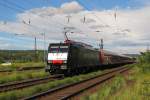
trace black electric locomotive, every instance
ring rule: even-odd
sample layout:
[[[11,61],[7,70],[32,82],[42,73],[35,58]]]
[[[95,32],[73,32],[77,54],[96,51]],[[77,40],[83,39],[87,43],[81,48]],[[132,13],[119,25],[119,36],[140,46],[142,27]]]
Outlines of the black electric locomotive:
[[[121,64],[132,63],[131,58],[124,56],[113,54],[109,52],[102,50],[96,49],[89,45],[79,42],[75,42],[70,40],[67,40],[63,43],[53,43],[49,45],[48,50],[48,54],[46,71],[48,71],[52,74],[64,74],[69,75],[74,74],[78,74],[86,72],[90,70],[98,69],[99,68],[105,66],[109,64]]]

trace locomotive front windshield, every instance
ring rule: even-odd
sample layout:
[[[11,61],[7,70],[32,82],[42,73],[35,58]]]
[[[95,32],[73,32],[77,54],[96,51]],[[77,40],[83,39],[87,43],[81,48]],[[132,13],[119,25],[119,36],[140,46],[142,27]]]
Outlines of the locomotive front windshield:
[[[56,62],[60,62],[65,61],[66,63],[68,56],[68,46],[66,45],[51,45],[49,46],[48,55],[48,61],[49,63]]]
[[[68,52],[68,46],[51,46],[49,50],[50,53],[63,53]]]

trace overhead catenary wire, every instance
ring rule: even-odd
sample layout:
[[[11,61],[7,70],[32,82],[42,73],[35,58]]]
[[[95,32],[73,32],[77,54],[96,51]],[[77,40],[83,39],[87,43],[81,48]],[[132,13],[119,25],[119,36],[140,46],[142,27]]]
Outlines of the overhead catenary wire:
[[[66,25],[59,22],[60,23],[57,22],[59,25],[66,26]],[[18,5],[16,6],[18,7],[25,10],[26,9]],[[38,14],[31,12],[37,16],[42,17],[40,15],[36,15]],[[12,4],[15,6],[16,4],[15,5],[13,4],[15,3],[10,3]],[[68,17],[68,21],[69,23],[69,19]],[[47,19],[46,22],[48,22]],[[52,20],[51,20],[51,21],[55,22]],[[30,1],[30,3],[31,3],[31,2]],[[31,22],[31,21],[30,20],[30,22]]]
[[[10,10],[17,11],[21,13],[24,12],[25,8],[22,7],[14,3],[10,2],[8,2],[7,0],[5,1],[6,3],[3,2],[2,4],[0,1],[0,5],[6,8],[9,8]],[[22,20],[23,23],[27,25],[27,22],[24,20]],[[35,28],[39,28],[39,27],[31,25],[30,26]],[[28,25],[32,22],[30,20]],[[15,7],[12,7],[12,5],[17,7],[13,8]],[[37,16],[39,16],[38,14]],[[46,22],[47,22],[47,21],[46,20]],[[44,30],[45,30],[45,29],[44,28]]]
[[[15,8],[19,9],[20,13],[21,12],[26,9],[14,3],[8,2],[6,3],[16,6]],[[39,27],[31,25],[30,26],[35,28],[39,28]],[[61,23],[58,23],[61,25],[65,27],[67,25],[65,25]],[[27,22],[23,20],[24,21],[21,21],[25,23],[23,24],[30,25],[26,23]],[[37,16],[41,16],[36,14],[35,14]],[[81,31],[80,28],[79,31]],[[16,10],[16,9],[12,9],[15,10]],[[45,30],[44,28],[43,30]],[[18,11],[19,10],[17,10],[17,11]],[[47,20],[46,21],[47,23]],[[68,22],[69,22],[69,21],[68,20]],[[40,28],[41,28],[41,27],[40,26]]]
[[[101,26],[101,24],[105,27],[111,28],[110,27],[110,25],[106,23],[98,16],[93,12],[91,11],[91,13],[98,21]],[[76,0],[76,1],[89,11],[90,11],[90,10],[87,6],[83,5],[85,4],[80,1],[81,0]],[[84,22],[86,19],[84,14],[84,16]],[[99,31],[100,32],[99,30],[94,31],[97,32]],[[87,28],[92,29],[90,27]]]
[[[102,24],[109,25],[107,24],[98,16],[93,12],[91,12],[93,15],[94,16],[100,21],[100,24]],[[84,5],[85,4],[80,1],[80,0],[76,0],[76,1],[89,11],[91,10],[86,6]]]
[[[101,22],[100,25],[102,23],[106,25],[107,26],[112,27],[114,26],[111,26],[105,22],[98,16],[93,12],[91,12],[93,15],[94,16]],[[90,11],[90,10],[87,6],[83,5],[85,4],[83,3],[79,0],[75,0],[85,8]],[[115,14],[114,12],[115,22],[117,19],[117,8],[115,8]],[[120,30],[125,30],[121,28],[122,27],[116,26],[119,27]]]
[[[21,13],[24,12],[25,8],[22,7],[17,5],[17,4],[9,2],[6,2],[1,4],[5,7],[9,7],[8,8],[14,11],[17,11]],[[29,18],[29,23],[28,23],[24,20],[22,20],[22,23],[26,25],[31,27],[38,28],[38,27],[30,24],[31,22]],[[40,17],[40,15],[35,14],[35,15]],[[65,25],[60,23],[60,25],[67,26]],[[14,6],[16,7],[11,7]],[[25,30],[24,28],[23,30]],[[5,6],[6,5],[8,6]],[[47,20],[46,21],[47,23]],[[44,28],[44,30],[45,30],[45,29]]]
[[[11,5],[13,5],[19,8],[19,9],[26,10],[25,8],[13,2],[7,0],[3,1]]]
[[[27,9],[21,6],[16,4],[16,3],[8,1],[8,0],[3,1],[5,0],[2,1],[4,2],[0,2],[0,5],[6,8],[9,8],[11,10],[21,12],[21,13],[25,11]],[[25,24],[26,24],[26,21],[23,20]],[[31,22],[29,18],[29,24]],[[39,16],[39,15],[38,14],[38,16]]]
[[[0,5],[6,8],[9,8],[10,10],[19,12],[23,12],[23,10],[18,9],[6,4],[7,3],[4,3],[0,2]]]
[[[11,2],[5,2],[7,3],[12,6],[12,5],[16,7],[15,8],[19,9],[20,13],[22,10],[22,13],[25,9],[25,8],[21,6]],[[32,22],[29,18],[29,22],[28,23],[24,20],[21,21],[26,25],[31,26],[29,27],[39,28],[39,27],[36,26],[29,23],[33,23]],[[61,25],[61,27],[64,26],[65,28],[66,25],[59,22],[57,22],[59,25]],[[42,17],[41,16],[36,14],[36,13],[33,14],[36,16]],[[46,20],[48,19],[42,18],[48,23],[50,23]],[[82,32],[82,30],[81,30],[78,28],[76,29]],[[45,28],[41,28],[41,26],[40,29],[45,30]],[[70,21],[67,22],[70,23]],[[52,19],[51,21],[53,21]],[[56,28],[58,28],[57,26]],[[15,9],[14,8],[14,10],[15,10]],[[46,16],[46,18],[47,18],[47,17]],[[73,24],[72,23],[72,25],[73,25]],[[59,27],[59,29],[60,29],[60,28]],[[55,23],[56,23],[56,22],[55,22]]]
[[[16,6],[18,8],[13,9],[18,11],[19,9],[20,12],[24,10],[25,10],[25,8],[21,6],[16,4],[16,3],[8,1],[9,0],[5,0],[6,3],[7,2],[9,4]],[[85,8],[89,10],[89,8],[85,6],[84,5],[80,0],[76,0],[81,4],[85,7]],[[97,15],[93,14],[95,17],[96,15],[96,19],[97,17],[101,22],[105,23],[101,20],[103,19],[100,19]],[[109,24],[104,23],[107,25]],[[60,25],[62,25],[61,23]],[[65,26],[64,24],[63,26]],[[10,8],[10,7],[9,6],[9,8]],[[11,6],[11,8],[12,8],[12,7]],[[39,16],[39,15],[38,14],[38,16]],[[4,1],[4,0],[3,0],[3,1]]]
[[[12,5],[16,8],[11,7],[10,10],[12,8],[14,10],[20,11],[21,12],[27,9],[13,2],[11,2],[7,0],[5,1],[3,1],[10,5],[12,6]],[[61,25],[63,25],[62,22]],[[38,16],[40,16],[39,14]],[[31,2],[30,1],[30,3],[31,3]],[[35,13],[34,12],[34,14],[35,14]],[[59,22],[59,24],[60,24],[60,23]]]
[[[25,10],[25,8],[21,6],[16,4],[17,3],[10,2],[6,2],[13,5],[19,8],[21,8],[21,10]],[[70,17],[72,17],[68,15],[67,18],[68,16],[68,24],[70,21]],[[64,24],[60,23],[58,24],[65,26]],[[34,4],[30,2],[30,6],[32,4]],[[40,16],[39,14],[38,16]],[[9,0],[7,0],[7,1],[8,1]],[[36,15],[37,15],[37,14],[36,13]]]

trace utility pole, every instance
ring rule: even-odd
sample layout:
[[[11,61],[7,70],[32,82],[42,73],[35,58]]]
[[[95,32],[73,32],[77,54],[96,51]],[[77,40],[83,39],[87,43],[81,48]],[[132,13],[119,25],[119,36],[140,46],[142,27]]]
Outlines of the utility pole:
[[[36,52],[37,48],[36,37],[34,37],[35,39],[35,45],[34,48]]]
[[[105,55],[104,57],[103,44],[103,39],[100,39],[101,44],[100,42],[99,47],[100,47],[99,54],[99,58],[102,64],[104,63]]]
[[[99,40],[102,42],[99,44],[101,50],[102,48],[103,50],[103,39]]]
[[[67,15],[69,16],[65,16],[67,17],[67,23],[71,22],[70,21],[71,16]]]
[[[64,36],[65,40],[69,40],[67,34],[70,30],[69,27],[64,27]]]
[[[150,51],[149,48],[149,44],[147,44],[147,52],[149,52]]]
[[[68,32],[64,32],[65,41],[66,40],[68,40],[67,33]]]
[[[32,35],[33,38],[34,36],[34,46],[33,51],[34,49],[34,54],[35,58],[34,58],[36,62],[37,60],[37,40],[36,36]],[[14,34],[17,36],[18,35],[23,36],[27,36],[24,34]]]
[[[42,37],[43,35],[44,42],[44,46],[43,51],[44,49],[44,55],[43,60],[45,64],[46,61],[46,50],[45,52],[46,48],[46,40],[45,33],[41,33]]]
[[[36,35],[34,38],[35,42],[34,46],[35,54],[35,61],[37,61],[37,42]]]
[[[100,50],[102,50],[104,45],[103,44],[103,39],[101,37],[99,45]],[[102,31],[96,30],[98,31],[94,31],[98,33]]]
[[[103,49],[103,39],[101,39],[101,49]]]
[[[10,49],[10,61],[8,61],[12,63],[11,64],[13,63],[13,41],[10,43],[12,43],[12,47]],[[10,38],[13,40],[13,36],[12,34]]]
[[[44,62],[46,62],[46,50],[45,52],[46,48],[46,44],[45,37],[45,32],[44,35]]]

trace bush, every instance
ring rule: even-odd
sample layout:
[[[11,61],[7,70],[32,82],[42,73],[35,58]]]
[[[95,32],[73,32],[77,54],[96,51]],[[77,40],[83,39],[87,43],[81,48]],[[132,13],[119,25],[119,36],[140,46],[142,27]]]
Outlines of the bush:
[[[146,52],[142,54],[138,59],[139,62],[142,63],[150,63],[150,52]]]
[[[139,64],[137,64],[137,68],[138,66],[141,70],[141,71],[145,73],[150,72],[150,52],[146,52],[144,53],[138,58]]]

